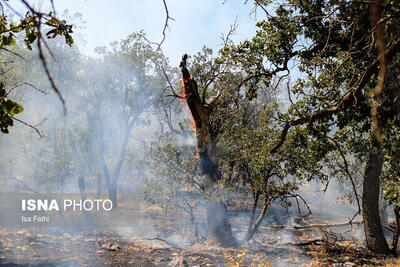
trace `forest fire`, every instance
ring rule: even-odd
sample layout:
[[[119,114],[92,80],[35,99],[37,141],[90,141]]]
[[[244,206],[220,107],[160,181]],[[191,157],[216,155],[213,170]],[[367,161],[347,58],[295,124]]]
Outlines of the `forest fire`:
[[[182,98],[186,100],[186,104],[185,106],[190,113],[191,115],[189,116],[190,120],[190,124],[193,130],[195,131],[199,128],[201,128],[201,124],[200,119],[195,120],[194,117],[192,110],[189,105],[190,101],[191,103],[190,97],[192,89],[191,83],[193,80],[193,76],[191,75],[190,74],[188,78],[183,77],[181,80],[182,88]],[[195,157],[196,159],[200,159],[200,155],[197,150]]]
[[[97,0],[95,8],[90,1],[66,1],[59,7],[50,0],[0,0],[1,13],[0,114],[0,266],[7,266],[262,266],[291,267],[304,266],[400,266],[400,30],[400,1],[280,1],[276,0],[228,1],[222,5],[216,1],[179,1],[160,0],[158,6],[164,9],[165,21],[160,21],[160,9],[151,2],[112,5]]]
[[[195,106],[196,96],[198,97],[198,92],[195,90],[193,90],[193,85],[194,81],[192,75],[191,75],[187,78],[182,78],[181,83],[182,81],[182,98],[186,100],[187,106],[192,116],[190,116],[191,124],[191,125],[194,129],[199,128],[201,128],[201,120],[200,115],[199,115]]]
[[[182,78],[181,81],[182,89],[182,93],[181,97],[186,100],[186,105],[184,106],[188,109],[189,113],[191,111],[188,105],[188,100],[189,93],[191,89],[190,84],[190,82],[193,78],[192,74],[191,76],[190,74],[189,78]],[[196,124],[196,122],[193,117],[194,116],[190,116],[190,123],[193,130],[196,130],[197,126],[199,123]]]
[[[183,78],[181,79],[182,89],[182,96],[185,100],[186,99],[188,95],[187,91],[190,90],[190,85],[188,84],[193,78],[192,74],[191,76],[190,74],[189,78]]]

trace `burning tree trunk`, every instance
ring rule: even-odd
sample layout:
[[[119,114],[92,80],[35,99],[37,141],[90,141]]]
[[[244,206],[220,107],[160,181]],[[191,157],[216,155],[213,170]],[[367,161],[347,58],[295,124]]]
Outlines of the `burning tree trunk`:
[[[197,84],[190,74],[186,66],[187,55],[185,54],[180,65],[182,72],[182,78],[184,89],[183,96],[187,102],[189,108],[195,125],[196,133],[197,147],[199,155],[200,167],[202,174],[205,175],[204,191],[211,189],[216,185],[221,176],[217,168],[217,157],[215,152],[215,148],[211,142],[210,137],[209,118],[208,109],[209,103],[204,103],[200,97],[198,91]],[[211,235],[221,246],[236,246],[237,242],[232,233],[232,230],[226,206],[223,202],[215,199],[208,200],[206,211],[210,236]]]

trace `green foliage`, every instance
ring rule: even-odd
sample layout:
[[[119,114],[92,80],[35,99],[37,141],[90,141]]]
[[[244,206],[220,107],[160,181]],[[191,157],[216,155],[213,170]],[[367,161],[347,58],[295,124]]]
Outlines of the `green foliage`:
[[[52,12],[46,14],[38,12],[32,8],[18,21],[13,21],[4,11],[0,18],[0,46],[3,50],[10,51],[11,48],[16,45],[18,36],[23,36],[26,47],[30,50],[32,50],[32,44],[40,38],[42,38],[42,30],[45,30],[47,38],[54,38],[58,36],[63,36],[67,44],[71,46],[73,42],[72,34],[72,25],[68,24],[65,20],[60,20],[54,16]],[[8,127],[13,126],[13,116],[22,112],[23,110],[22,106],[11,100],[6,98],[7,95],[3,84],[2,82],[0,92],[1,96],[0,105],[0,125],[2,133],[9,133]]]
[[[190,146],[179,146],[170,139],[162,147],[155,143],[152,144],[152,148],[148,156],[151,160],[146,163],[150,166],[151,175],[146,176],[144,180],[144,184],[138,188],[144,200],[151,204],[161,207],[162,211],[165,213],[177,208],[188,208],[186,206],[196,200],[196,195],[199,196],[199,189],[196,181],[198,177],[196,169],[197,164],[194,156],[195,154],[194,148]]]
[[[273,136],[265,132],[263,141],[255,146],[262,147],[268,153],[271,146],[281,138],[280,134],[284,126],[298,120],[305,120],[300,125],[290,128],[277,157],[285,166],[286,173],[303,179],[319,178],[326,182],[330,173],[339,179],[360,178],[353,166],[364,160],[371,145],[371,119],[370,114],[372,98],[370,92],[374,88],[377,78],[377,71],[369,77],[362,90],[355,93],[356,100],[347,107],[339,109],[341,111],[314,120],[313,116],[319,112],[336,108],[345,94],[356,89],[365,72],[377,60],[376,37],[372,34],[373,28],[370,11],[373,7],[370,2],[354,1],[291,1],[255,1],[255,3],[264,5],[271,14],[265,19],[257,23],[258,30],[253,38],[244,41],[237,45],[228,45],[221,50],[220,62],[237,64],[245,74],[240,84],[247,92],[246,97],[251,100],[256,98],[261,86],[283,86],[275,81],[282,75],[290,75],[290,83],[287,90],[290,104],[287,110],[278,111],[268,123],[269,127],[278,132]],[[390,160],[385,161],[390,170],[397,164],[399,152],[399,111],[398,82],[400,70],[398,56],[394,56],[390,62],[385,89],[380,97],[378,114],[381,126],[386,139],[384,151]],[[400,20],[396,13],[400,6],[397,1],[383,1],[381,12],[385,34],[385,46],[390,47],[400,39]],[[387,173],[385,180],[393,190],[387,190],[392,199],[397,189],[396,175]],[[258,161],[271,167],[271,161],[257,154]]]
[[[13,126],[13,121],[12,117],[17,114],[21,113],[23,111],[23,107],[18,104],[15,102],[9,99],[7,99],[7,93],[2,82],[0,82],[0,128],[2,133],[9,133],[8,127]]]
[[[387,168],[384,172],[382,176],[382,178],[385,182],[384,195],[385,199],[389,201],[390,204],[394,205],[394,207],[398,212],[400,209],[400,164],[399,160],[394,157],[388,157],[387,155],[386,160],[387,164]]]

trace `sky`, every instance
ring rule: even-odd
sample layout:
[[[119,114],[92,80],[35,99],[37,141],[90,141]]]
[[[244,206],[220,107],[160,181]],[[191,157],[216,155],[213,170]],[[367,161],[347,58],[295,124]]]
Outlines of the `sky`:
[[[255,33],[255,14],[251,14],[253,9],[253,5],[250,0],[246,5],[244,0],[188,0],[166,0],[169,12],[174,21],[169,21],[169,28],[166,32],[166,38],[162,46],[162,50],[170,59],[171,65],[177,65],[184,53],[193,54],[201,50],[204,45],[211,48],[216,52],[221,46],[221,34],[228,32],[232,24],[237,20],[238,27],[236,36],[232,38],[236,42],[249,38]],[[77,12],[82,14],[82,19],[86,22],[83,27],[76,28],[77,35],[75,37],[76,44],[85,55],[92,56],[96,55],[94,51],[96,47],[108,45],[112,42],[124,38],[131,33],[141,30],[145,31],[149,40],[159,43],[163,37],[162,33],[166,17],[163,0],[54,0],[56,11],[60,14],[66,9],[72,14]],[[36,0],[28,1],[45,10],[49,5],[50,0]],[[19,0],[11,0],[10,3],[17,3]]]

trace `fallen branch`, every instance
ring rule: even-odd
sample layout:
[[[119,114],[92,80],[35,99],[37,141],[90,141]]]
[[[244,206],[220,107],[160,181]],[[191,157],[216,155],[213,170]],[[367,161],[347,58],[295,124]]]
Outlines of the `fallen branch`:
[[[354,222],[350,223],[351,222],[340,223],[322,224],[311,224],[303,226],[299,225],[296,225],[292,228],[297,229],[305,229],[317,227],[336,227],[348,225],[353,224],[359,224],[357,225],[364,223],[361,221],[356,221],[358,222]]]
[[[171,247],[178,249],[180,249],[177,245],[173,244],[170,242],[164,239],[157,237],[151,238],[141,237],[141,239],[152,241],[157,240],[155,241],[160,241],[165,243]]]
[[[355,222],[351,222],[353,223],[347,222],[341,223],[321,224],[310,224],[302,226],[302,225],[289,226],[283,225],[270,225],[264,226],[262,227],[276,229],[295,230],[305,229],[314,228],[335,227],[344,226],[348,225],[355,224],[359,225],[363,223],[362,221],[359,221]]]
[[[294,243],[294,245],[298,246],[302,246],[315,245],[315,244],[324,242],[324,240],[322,239],[313,239],[315,240],[305,241],[307,242]],[[289,242],[288,244],[290,244]]]

